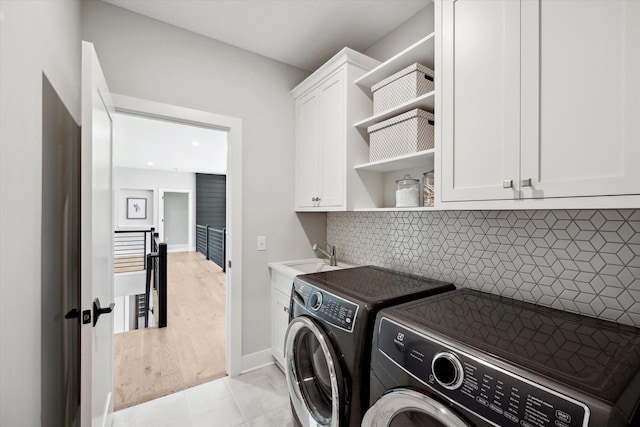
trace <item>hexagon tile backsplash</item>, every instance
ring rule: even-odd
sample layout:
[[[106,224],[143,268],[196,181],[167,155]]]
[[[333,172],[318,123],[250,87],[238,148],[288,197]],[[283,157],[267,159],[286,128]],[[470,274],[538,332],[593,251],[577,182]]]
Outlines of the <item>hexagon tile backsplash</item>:
[[[603,319],[640,327],[640,210],[525,210],[519,211],[495,211],[349,212],[327,213],[327,236],[329,243],[337,245],[338,259],[363,265],[370,264],[450,282],[459,287],[468,287]]]

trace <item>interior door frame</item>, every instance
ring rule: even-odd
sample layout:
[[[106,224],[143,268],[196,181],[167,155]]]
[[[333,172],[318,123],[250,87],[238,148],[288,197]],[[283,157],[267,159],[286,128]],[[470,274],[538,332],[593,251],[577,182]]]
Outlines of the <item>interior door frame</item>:
[[[195,245],[193,239],[193,235],[195,234],[192,214],[194,214],[192,207],[192,190],[186,189],[178,189],[158,188],[158,225],[159,235],[162,240],[165,241],[164,230],[164,207],[165,209],[164,198],[165,193],[176,193],[187,194],[188,214],[188,250],[190,251],[195,250]],[[168,246],[170,246],[172,242],[168,242]]]
[[[242,341],[242,269],[243,265],[242,250],[242,119],[234,117],[227,116],[116,94],[111,94],[117,112],[121,112],[174,121],[227,131],[227,191],[226,195],[227,207],[226,217],[227,223],[226,287],[226,372],[231,377],[240,375],[242,367],[242,355],[241,351]]]

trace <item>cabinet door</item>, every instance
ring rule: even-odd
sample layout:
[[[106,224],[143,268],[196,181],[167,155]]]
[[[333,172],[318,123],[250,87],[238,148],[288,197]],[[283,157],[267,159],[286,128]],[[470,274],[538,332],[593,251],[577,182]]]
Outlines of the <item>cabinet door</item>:
[[[272,293],[272,352],[277,361],[284,367],[284,348],[285,336],[288,325],[289,317],[289,305],[290,299],[283,293],[274,290]]]
[[[640,129],[638,123],[640,113],[640,2],[633,0],[593,0],[582,2],[567,0],[531,0],[522,2],[522,179],[532,179],[532,186],[524,189],[523,197],[553,197],[640,194]]]
[[[442,201],[512,199],[518,196],[520,121],[520,2],[512,0],[449,0],[442,3],[442,60],[440,77],[442,81],[441,123],[442,135]],[[504,181],[513,183],[512,187],[504,189]]]
[[[320,112],[320,103],[317,90],[295,101],[296,102],[296,151],[295,156],[296,162],[295,169],[295,200],[296,208],[317,206],[315,199],[320,196],[319,185],[319,152],[321,117]]]
[[[341,69],[319,87],[320,107],[322,119],[320,150],[320,207],[339,207],[345,205],[344,195],[346,183],[345,179],[346,137],[347,126],[346,119],[346,105],[345,70]]]

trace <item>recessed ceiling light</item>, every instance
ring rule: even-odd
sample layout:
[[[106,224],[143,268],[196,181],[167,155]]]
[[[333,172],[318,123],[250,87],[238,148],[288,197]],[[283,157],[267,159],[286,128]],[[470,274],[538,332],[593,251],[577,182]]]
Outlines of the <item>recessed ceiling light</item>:
[[[148,166],[152,166],[155,164],[151,161],[148,161],[147,164]]]
[[[194,141],[196,140],[192,141],[192,145],[195,146],[199,146],[200,142],[199,144],[199,141]]]

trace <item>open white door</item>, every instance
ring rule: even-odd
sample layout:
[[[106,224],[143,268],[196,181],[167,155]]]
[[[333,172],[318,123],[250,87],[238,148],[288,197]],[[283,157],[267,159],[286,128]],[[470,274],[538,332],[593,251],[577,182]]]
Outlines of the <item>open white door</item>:
[[[81,176],[81,295],[83,311],[91,310],[91,321],[85,324],[84,314],[81,338],[81,427],[101,427],[110,426],[113,409],[113,320],[111,315],[105,313],[97,318],[92,307],[97,299],[103,308],[108,307],[113,301],[113,254],[112,181],[112,122],[113,104],[92,43],[82,42],[82,109]]]

